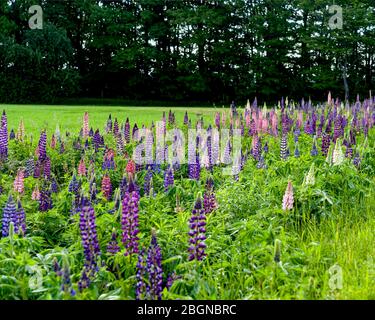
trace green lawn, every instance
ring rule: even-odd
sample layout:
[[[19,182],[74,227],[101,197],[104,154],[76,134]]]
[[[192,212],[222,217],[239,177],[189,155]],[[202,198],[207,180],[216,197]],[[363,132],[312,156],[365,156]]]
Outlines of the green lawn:
[[[85,111],[89,111],[90,125],[94,128],[98,128],[102,131],[109,114],[112,114],[113,121],[117,117],[119,123],[123,123],[128,116],[132,126],[136,121],[139,128],[142,124],[149,125],[153,121],[161,119],[164,110],[167,117],[169,110],[174,110],[177,122],[182,122],[186,110],[193,121],[203,115],[204,119],[211,120],[215,110],[214,108],[188,108],[176,107],[172,108],[166,107],[145,107],[97,106],[59,106],[37,105],[0,105],[0,108],[6,111],[8,118],[8,129],[17,129],[20,119],[24,119],[26,133],[32,132],[34,135],[39,133],[44,127],[50,132],[54,132],[58,123],[62,133],[67,130],[75,132],[81,128],[83,115]]]

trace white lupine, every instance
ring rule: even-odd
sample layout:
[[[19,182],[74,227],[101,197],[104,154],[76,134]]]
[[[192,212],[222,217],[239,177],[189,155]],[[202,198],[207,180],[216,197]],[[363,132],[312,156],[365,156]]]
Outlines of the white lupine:
[[[341,144],[339,140],[336,140],[335,148],[334,148],[332,157],[332,161],[333,165],[341,165],[344,161],[345,157],[343,152],[342,149]]]
[[[304,185],[311,185],[311,186],[315,185],[315,168],[314,163],[313,163],[310,168],[304,179]]]

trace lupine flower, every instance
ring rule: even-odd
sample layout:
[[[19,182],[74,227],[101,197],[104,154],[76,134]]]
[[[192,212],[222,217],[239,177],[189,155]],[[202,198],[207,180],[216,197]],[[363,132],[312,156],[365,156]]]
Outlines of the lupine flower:
[[[57,182],[55,178],[54,177],[51,183],[51,192],[54,193],[58,193],[58,186]]]
[[[103,144],[102,136],[101,136],[98,128],[95,132],[93,139],[94,146],[96,153],[100,148],[104,147],[104,142]]]
[[[61,141],[60,146],[59,153],[62,154],[65,152],[65,145],[63,141]]]
[[[15,226],[15,232],[24,235],[26,232],[26,217],[25,212],[23,208],[20,200],[18,200],[17,203],[17,207],[16,214],[17,220]]]
[[[19,123],[18,129],[16,135],[16,139],[19,141],[23,141],[25,135],[25,131],[23,119],[21,119]]]
[[[300,152],[298,147],[298,143],[297,145],[296,143],[295,150],[294,154],[295,158],[299,158],[300,156]]]
[[[115,169],[114,153],[113,149],[107,149],[105,153],[103,162],[102,166],[102,170],[111,170]]]
[[[133,140],[137,140],[138,138],[138,127],[136,123],[135,123],[133,127],[132,134],[132,138]]]
[[[16,206],[13,199],[11,195],[9,195],[7,202],[3,210],[2,223],[2,237],[7,237],[9,234],[9,227],[11,222],[15,223],[17,220],[16,210]]]
[[[107,175],[109,174],[105,174],[102,180],[101,190],[103,194],[103,195],[107,200],[108,201],[110,200],[112,193],[112,187],[110,177]]]
[[[86,138],[87,137],[89,136],[89,117],[88,112],[85,112],[84,115],[83,119],[82,136]]]
[[[188,125],[189,120],[187,111],[186,110],[184,117],[184,122],[183,120],[184,125]]]
[[[86,168],[85,163],[83,158],[82,157],[79,163],[78,170],[78,175],[82,176],[86,176]]]
[[[41,200],[40,199],[40,192],[38,186],[39,185],[36,185],[32,193],[32,197],[31,195],[32,200],[37,201]]]
[[[162,294],[162,284],[163,272],[161,264],[161,250],[157,242],[156,236],[154,230],[152,233],[152,237],[150,246],[147,252],[147,257],[145,256],[145,252],[146,251],[142,250],[138,257],[137,270],[136,277],[137,281],[136,290],[136,300],[143,300],[145,299],[150,300],[161,300]]]
[[[117,237],[117,233],[115,229],[116,228],[113,228],[111,237],[111,241],[108,243],[107,248],[107,252],[111,254],[115,254],[120,251],[120,248],[118,244]]]
[[[42,131],[39,141],[38,146],[38,156],[40,161],[43,162],[46,158],[47,156],[46,151],[46,147],[47,139],[46,132],[44,131]]]
[[[121,155],[123,155],[124,151],[124,142],[121,134],[120,132],[117,136],[116,141],[117,153]]]
[[[47,211],[53,207],[51,195],[51,191],[48,187],[46,182],[45,181],[42,185],[41,192],[40,190],[39,207],[39,211],[45,212],[46,211]]]
[[[153,174],[153,173],[149,166],[148,165],[147,171],[144,178],[144,191],[145,195],[149,195],[150,193],[151,181]]]
[[[342,149],[341,144],[339,140],[336,140],[335,148],[334,148],[332,156],[332,164],[335,165],[341,165],[344,161],[344,155]]]
[[[111,132],[112,132],[113,127],[111,114],[109,114],[109,117],[106,124],[106,132],[107,134]]]
[[[65,263],[63,268],[62,275],[62,282],[61,289],[66,295],[75,296],[76,294],[76,293],[72,286],[71,280],[69,267],[67,263]]]
[[[322,139],[322,149],[321,147],[322,154],[323,156],[327,156],[330,145],[330,135],[326,133],[324,133]]]
[[[55,256],[55,258],[53,260],[53,267],[54,271],[58,277],[61,277],[63,274],[61,267],[58,261]]]
[[[44,163],[42,164],[43,170],[43,174],[45,178],[50,179],[51,175],[51,162],[49,157],[47,156],[45,159]]]
[[[124,135],[126,143],[129,144],[130,142],[130,127],[129,118],[127,118],[124,126]]]
[[[20,169],[19,171],[18,169],[17,175],[14,181],[14,191],[19,193],[23,193],[24,191],[24,170]]]
[[[202,204],[201,196],[199,194],[196,202],[192,211],[192,215],[189,221],[189,229],[190,227],[189,235],[190,239],[188,240],[190,245],[188,249],[189,253],[189,261],[196,259],[196,260],[201,261],[205,255],[205,250],[206,246],[204,241],[207,239],[205,235],[206,231],[205,225],[206,227],[206,216]]]
[[[82,202],[80,212],[80,222],[79,224],[84,252],[85,259],[84,264],[88,276],[92,276],[98,271],[98,267],[97,263],[100,255],[100,249],[98,240],[97,236],[96,223],[96,219],[94,210],[87,197],[82,197]]]
[[[282,160],[286,160],[288,156],[288,151],[287,136],[284,134],[282,137],[280,147],[280,157]]]
[[[353,159],[353,164],[358,168],[360,166],[361,162],[361,158],[359,154],[360,153],[356,153],[354,158]]]
[[[291,210],[293,209],[294,202],[294,198],[293,187],[291,181],[288,181],[288,185],[285,192],[283,199],[282,207],[284,211]]]
[[[304,180],[303,184],[306,185],[311,185],[311,186],[315,185],[315,167],[313,162],[309,170],[304,179]]]
[[[4,109],[1,119],[0,136],[0,159],[3,160],[7,160],[8,156],[8,138],[7,119],[6,114]]]
[[[135,166],[135,162],[133,160],[129,160],[126,167],[126,171],[128,174],[129,178],[134,177],[136,169]]]
[[[14,140],[15,138],[15,133],[13,128],[12,127],[10,134],[9,133],[9,138],[10,140]]]
[[[203,198],[203,203],[204,209],[206,214],[212,213],[217,207],[217,204],[215,195],[213,189],[213,181],[210,177],[206,182],[206,186]]]
[[[122,207],[122,215],[121,219],[122,233],[122,241],[124,245],[126,250],[125,255],[133,254],[134,253],[138,253],[138,235],[139,231],[138,227],[139,223],[138,221],[139,203],[139,194],[134,185],[133,181],[130,181],[129,184],[128,189],[123,198]]]
[[[80,184],[76,177],[76,175],[74,172],[73,175],[68,187],[68,191],[74,194],[78,194],[79,188],[80,188]]]
[[[318,152],[315,139],[314,138],[313,146],[311,152],[310,151],[311,156],[317,156],[318,154]]]
[[[51,138],[50,148],[51,147],[53,149],[57,148],[56,147],[57,141],[55,135],[53,134]]]
[[[27,159],[25,163],[25,167],[24,176],[25,178],[33,175],[35,167],[34,160],[34,158],[32,157],[28,159]]]
[[[165,171],[164,180],[164,184],[165,192],[167,192],[172,186],[173,188],[174,182],[174,176],[172,167],[170,167]]]
[[[117,118],[115,118],[113,129],[113,132],[115,136],[117,136],[119,132],[119,127]]]

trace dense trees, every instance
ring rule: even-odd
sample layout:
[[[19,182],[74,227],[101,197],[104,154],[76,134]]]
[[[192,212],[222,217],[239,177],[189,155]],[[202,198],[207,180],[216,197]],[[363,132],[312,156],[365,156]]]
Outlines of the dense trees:
[[[222,103],[256,96],[260,99],[273,101],[285,95],[295,98],[310,97],[319,98],[330,90],[343,97],[348,94],[351,99],[358,93],[363,95],[373,88],[375,77],[375,8],[372,0],[335,1],[343,10],[343,28],[332,28],[329,24],[334,13],[328,11],[331,3],[323,0],[73,0],[0,0],[0,102],[23,102],[30,101],[53,102],[56,98],[73,97],[117,98],[140,100],[175,100],[188,101],[195,100]],[[39,4],[43,9],[43,29],[30,30],[28,26],[29,6]]]

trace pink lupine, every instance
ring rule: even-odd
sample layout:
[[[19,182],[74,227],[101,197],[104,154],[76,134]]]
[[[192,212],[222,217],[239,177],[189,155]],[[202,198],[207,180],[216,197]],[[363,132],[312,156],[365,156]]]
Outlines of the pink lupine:
[[[104,196],[107,200],[110,200],[112,193],[112,187],[110,178],[107,174],[103,177],[102,182],[102,186],[101,190]]]
[[[14,182],[14,191],[19,193],[23,193],[24,191],[24,170],[20,169],[19,171],[18,169],[17,175]]]
[[[57,142],[56,139],[55,135],[53,133],[51,140],[50,148],[51,147],[53,149],[57,148],[56,147]]]
[[[294,201],[294,196],[292,182],[290,181],[288,181],[288,185],[285,192],[283,199],[282,207],[284,211],[291,210],[293,209]]]
[[[86,168],[85,163],[83,159],[81,159],[79,163],[78,170],[78,175],[82,176],[86,176]]]
[[[88,112],[85,112],[83,119],[83,132],[82,130],[83,137],[88,137],[89,135],[89,117]]]
[[[31,200],[38,201],[40,200],[40,192],[38,186],[35,186],[34,190],[33,190],[31,198],[33,199]]]

